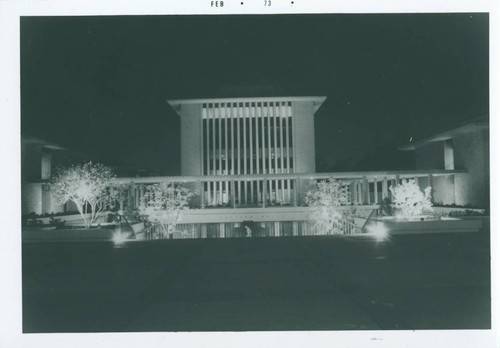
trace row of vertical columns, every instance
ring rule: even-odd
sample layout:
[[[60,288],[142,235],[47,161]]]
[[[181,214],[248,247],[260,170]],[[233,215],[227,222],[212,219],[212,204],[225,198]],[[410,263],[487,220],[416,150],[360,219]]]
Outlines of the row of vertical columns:
[[[140,206],[141,201],[140,200],[141,198],[144,194],[144,185],[137,185],[132,183],[128,186],[127,195],[127,206],[132,208],[136,208]],[[121,209],[123,209],[123,202],[120,202]]]
[[[293,203],[297,200],[292,195],[296,196],[296,189],[291,187],[296,185],[294,179],[282,179],[276,180],[267,178],[259,180],[235,180],[220,182],[198,182],[199,191],[202,192],[202,187],[212,188],[213,193],[219,195],[222,191],[223,186],[227,186],[227,189],[224,191],[227,196],[227,201],[235,208],[242,203],[261,204],[264,208],[266,204],[281,203]],[[200,207],[205,208],[207,204],[202,194],[201,197]],[[245,190],[250,191],[250,195],[244,195]]]
[[[274,179],[266,178],[257,180],[239,180],[207,182],[197,181],[197,191],[203,192],[204,187],[208,188],[208,193],[212,192],[220,197],[221,202],[226,200],[231,203],[234,208],[237,204],[245,203],[260,204],[264,207],[268,204],[284,202],[296,205],[297,201],[297,187],[301,178],[289,179]],[[352,180],[350,187],[351,201],[354,205],[365,204],[379,204],[379,195],[378,178],[369,181],[366,176],[359,180]],[[126,200],[129,207],[138,207],[141,203],[141,198],[145,193],[145,184],[129,184],[128,191]],[[391,187],[395,186],[402,180],[397,175],[394,180],[383,177],[381,181],[381,199],[390,198],[389,189],[389,180]],[[207,204],[203,194],[201,196],[200,207],[205,208]],[[428,175],[428,185],[432,187],[432,175]],[[242,193],[242,185],[244,191],[250,191],[250,195]],[[418,176],[413,179],[418,185]],[[373,200],[371,195],[372,190],[373,192]],[[373,191],[371,188],[373,184]],[[240,188],[236,189],[238,185]]]
[[[126,206],[130,208],[138,208],[142,204],[142,200],[146,192],[146,184],[141,184],[129,183],[126,188],[126,195],[125,200],[121,199],[119,203],[120,205],[120,209],[124,209],[124,204],[126,201]],[[198,189],[201,190],[201,181],[198,184]]]
[[[379,179],[375,177],[372,182],[368,181],[367,177],[363,177],[362,180],[352,180],[350,187],[350,191],[352,204],[356,205],[363,204],[379,204],[379,189],[378,185]],[[383,177],[381,181],[381,199],[383,200],[390,197],[390,191],[389,187],[394,187],[401,184],[401,179],[399,175],[397,175],[390,179]],[[432,186],[432,175],[428,175],[428,186]],[[373,185],[373,201],[371,198],[371,185]],[[414,177],[415,183],[419,184],[418,177]]]
[[[239,199],[243,199],[244,203],[261,204],[263,208],[268,204],[285,202],[297,205],[297,188],[301,178],[289,179],[275,179],[265,178],[265,179],[246,181],[235,181],[207,182],[197,181],[197,191],[203,192],[204,188],[208,189],[208,197],[210,197],[210,191],[219,196],[221,201],[226,200],[231,202],[235,209],[238,203],[242,203]],[[351,201],[353,205],[366,204],[379,204],[379,195],[378,178],[369,181],[366,176],[359,180],[352,180],[350,187]],[[141,198],[144,196],[146,189],[144,184],[129,184],[128,191],[126,199],[128,207],[138,207],[141,203]],[[401,180],[399,174],[391,179],[383,177],[381,181],[381,199],[390,198],[389,189],[389,180],[391,186],[399,185]],[[243,185],[243,190],[247,191],[247,187],[250,186],[250,195],[242,194],[241,187],[236,189],[237,185],[239,186]],[[202,193],[200,204],[201,208],[205,208],[207,204]],[[432,187],[432,175],[427,175],[428,185]],[[371,185],[373,185],[373,201],[371,197]],[[414,177],[415,182],[418,184],[418,177]],[[120,202],[121,208],[123,208],[123,202]],[[223,198],[223,191],[225,195]]]
[[[379,201],[378,196],[378,180],[379,179],[375,178],[370,182],[366,176],[359,180],[353,180],[350,185],[350,189],[351,201],[353,205],[368,204],[378,204]],[[382,183],[382,198],[388,196],[387,184],[387,180],[385,177]],[[373,199],[372,201],[370,186],[373,185]]]
[[[275,101],[271,102],[246,102],[203,104],[202,113],[202,123],[205,129],[201,133],[206,139],[200,143],[206,147],[204,154],[204,173],[208,175],[231,174],[243,174],[287,173],[291,171],[291,136],[289,132],[289,119],[291,115],[291,102]],[[203,185],[207,196],[207,204],[225,203],[228,198],[229,185],[228,181],[221,181],[219,185],[214,182]],[[255,196],[254,190],[257,189],[257,197],[262,197],[259,186],[247,185],[237,182],[237,202],[246,203]],[[282,179],[280,187],[287,187],[286,183]]]

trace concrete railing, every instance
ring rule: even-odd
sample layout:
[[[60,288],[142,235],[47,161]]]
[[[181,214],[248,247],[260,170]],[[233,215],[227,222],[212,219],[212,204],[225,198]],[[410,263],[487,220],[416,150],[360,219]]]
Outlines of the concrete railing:
[[[355,172],[317,173],[292,173],[209,176],[179,176],[157,177],[117,178],[112,183],[127,186],[127,199],[121,203],[133,208],[139,206],[141,198],[149,185],[165,182],[177,183],[188,188],[196,194],[191,201],[192,208],[237,208],[293,206],[300,206],[304,204],[304,199],[307,191],[314,187],[317,181],[331,178],[342,181],[349,185],[350,198],[353,205],[378,205],[385,199],[391,199],[390,187],[396,185],[405,179],[413,179],[422,186],[433,186],[433,178],[441,176],[452,176],[458,173],[464,173],[463,170],[418,170],[414,171],[377,171]]]

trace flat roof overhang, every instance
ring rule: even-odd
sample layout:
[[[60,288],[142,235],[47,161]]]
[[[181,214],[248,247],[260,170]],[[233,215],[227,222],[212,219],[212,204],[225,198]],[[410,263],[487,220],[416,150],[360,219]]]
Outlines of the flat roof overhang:
[[[65,148],[55,143],[46,140],[31,136],[22,136],[21,139],[21,143],[24,144],[33,144],[38,145],[44,148],[55,150],[66,150]]]
[[[167,102],[171,105],[173,109],[178,113],[180,106],[188,104],[210,104],[219,103],[260,102],[284,102],[303,101],[313,101],[314,113],[316,113],[326,99],[326,96],[284,96],[282,97],[250,97],[228,98],[216,98],[194,99],[189,99],[167,100]]]
[[[415,150],[415,149],[426,145],[430,143],[448,140],[458,135],[475,132],[476,131],[489,128],[489,124],[482,122],[475,122],[456,128],[452,129],[424,139],[415,142],[404,146],[398,147],[398,150],[407,151]]]

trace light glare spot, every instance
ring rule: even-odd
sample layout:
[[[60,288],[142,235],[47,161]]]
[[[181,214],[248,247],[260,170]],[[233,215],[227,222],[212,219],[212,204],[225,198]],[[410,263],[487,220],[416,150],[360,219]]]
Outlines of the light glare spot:
[[[122,233],[120,232],[122,231],[118,231],[113,234],[112,241],[114,242],[115,246],[120,245],[122,245],[127,239],[127,238],[126,234]]]
[[[388,232],[389,232],[387,228],[384,223],[378,222],[377,223],[368,225],[367,228],[368,234],[372,235],[378,241],[385,240],[388,236]]]

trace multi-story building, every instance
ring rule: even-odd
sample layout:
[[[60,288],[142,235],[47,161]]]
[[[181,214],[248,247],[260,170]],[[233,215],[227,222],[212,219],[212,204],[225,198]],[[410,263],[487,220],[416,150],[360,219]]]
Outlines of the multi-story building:
[[[181,175],[166,177],[118,177],[114,181],[126,187],[121,206],[133,209],[139,206],[148,185],[164,182],[179,183],[195,193],[190,202],[191,209],[185,212],[178,221],[179,229],[197,238],[239,236],[245,233],[244,226],[253,230],[255,235],[270,236],[316,234],[315,227],[310,220],[310,209],[304,203],[305,196],[318,180],[332,178],[343,181],[349,188],[352,206],[356,208],[357,216],[368,216],[383,200],[392,200],[390,188],[405,179],[413,179],[423,188],[431,185],[434,203],[469,205],[488,207],[489,177],[488,128],[487,123],[467,125],[419,142],[412,143],[402,149],[416,151],[416,170],[316,173],[315,156],[314,115],[326,98],[322,97],[253,97],[242,98],[170,100],[170,104],[180,117],[181,149]],[[45,211],[49,206],[32,207],[32,203],[40,204],[49,197],[49,188],[43,189],[50,170],[50,150],[45,143],[38,151],[23,151],[41,156],[35,160],[23,158],[23,163],[41,165],[41,184],[23,187],[23,211]],[[360,227],[350,224],[345,227],[350,231]],[[35,192],[41,192],[41,197],[36,196]]]
[[[52,194],[51,187],[49,182],[54,170],[58,167],[67,167],[79,163],[89,162],[91,159],[87,154],[76,152],[51,141],[31,136],[21,135],[21,184],[22,206],[22,214],[44,214],[74,212],[78,210],[70,200],[65,204],[61,204]],[[134,166],[128,166],[120,164],[108,164],[116,175],[121,176],[127,176],[143,174],[146,172]]]
[[[476,120],[435,135],[400,148],[401,150],[414,151],[416,161],[415,166],[417,170],[434,170],[438,169],[451,170],[460,170],[463,172],[433,178],[432,184],[433,190],[433,199],[435,203],[449,205],[467,205],[484,208],[489,206],[489,127],[487,119],[476,119]]]
[[[193,237],[223,237],[241,235],[242,225],[250,226],[261,235],[304,235],[315,233],[314,224],[309,221],[310,210],[304,203],[305,196],[318,180],[334,178],[348,184],[352,203],[356,208],[358,216],[368,216],[385,199],[391,199],[390,187],[398,184],[404,179],[413,179],[422,186],[431,185],[436,198],[455,188],[449,179],[467,173],[467,168],[432,167],[401,171],[316,173],[315,158],[314,115],[326,98],[322,97],[263,97],[259,98],[240,98],[169,100],[170,104],[180,117],[181,147],[181,176],[168,177],[120,178],[118,182],[129,185],[127,205],[133,207],[138,205],[147,185],[162,182],[174,182],[190,188],[196,194],[191,201],[191,209],[181,216],[179,230],[190,231]]]
[[[277,178],[276,174],[315,173],[314,114],[326,98],[322,97],[285,97],[281,98],[250,98],[173,100],[169,102],[181,118],[181,176],[219,176],[219,180],[203,183],[202,187],[193,188],[201,197],[204,205],[213,206],[233,205],[238,206],[249,206],[266,204],[290,204],[301,199],[308,182],[304,181],[297,187],[290,178]],[[227,175],[242,175],[246,178],[232,180],[224,180]]]
[[[21,136],[21,183],[22,205],[22,213],[24,214],[33,212],[39,214],[52,212],[57,213],[64,211],[64,205],[61,204],[52,196],[48,182],[52,173],[53,157],[60,157],[60,153],[64,153],[65,149],[57,144],[34,137]]]

